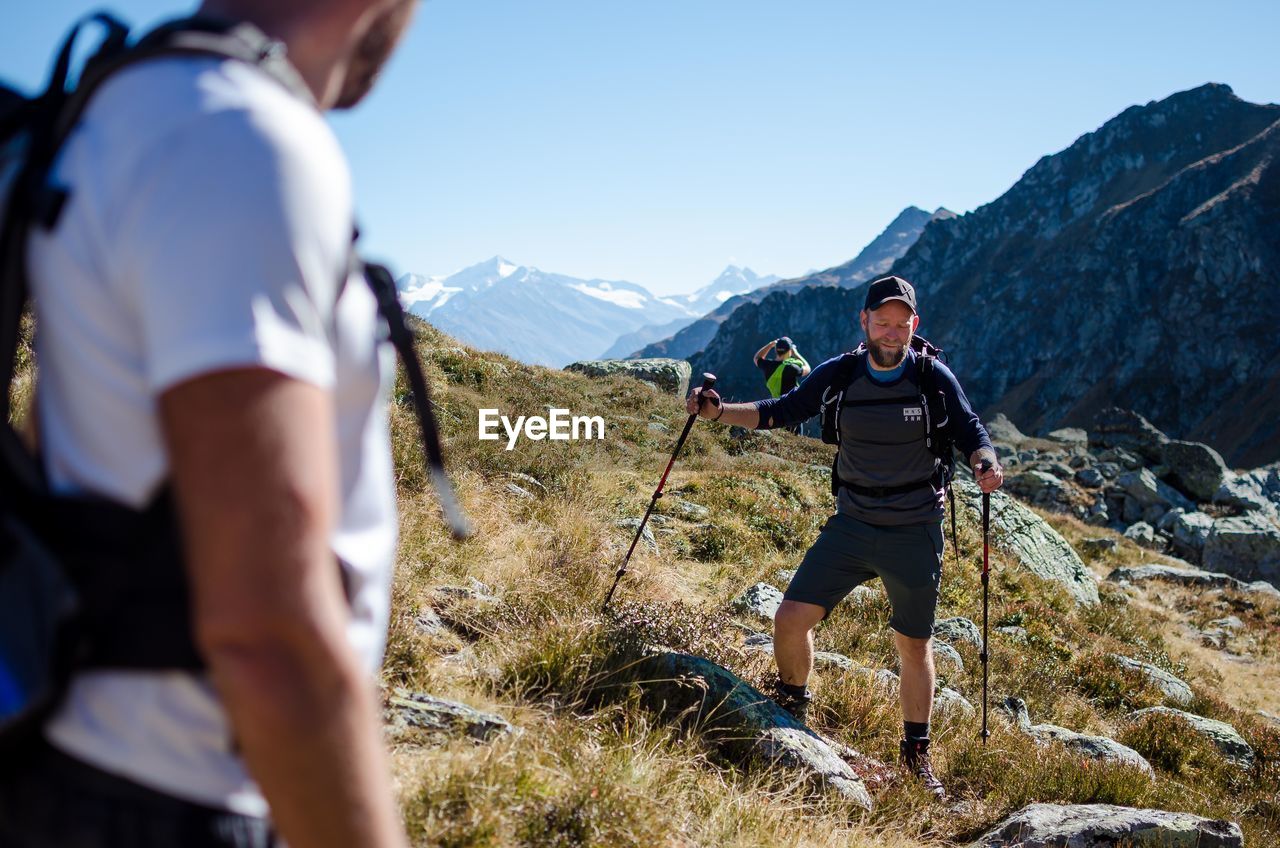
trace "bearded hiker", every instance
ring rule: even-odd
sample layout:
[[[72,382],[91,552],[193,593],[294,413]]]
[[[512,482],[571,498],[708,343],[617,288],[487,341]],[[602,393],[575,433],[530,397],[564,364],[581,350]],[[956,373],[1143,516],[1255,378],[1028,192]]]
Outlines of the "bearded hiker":
[[[899,753],[904,764],[936,798],[946,797],[929,759],[929,724],[935,680],[931,641],[939,592],[944,543],[942,524],[952,442],[967,459],[983,492],[992,492],[1003,483],[1003,473],[987,434],[952,372],[932,354],[936,350],[914,334],[920,323],[914,287],[899,277],[886,277],[871,283],[859,319],[866,345],[822,363],[799,387],[777,398],[746,403],[700,404],[700,396],[719,399],[714,391],[695,390],[688,399],[687,411],[724,424],[757,429],[779,428],[824,413],[824,440],[840,445],[832,473],[837,507],[806,554],[775,616],[774,652],[779,672],[775,700],[803,721],[812,697],[807,687],[814,656],[814,629],[857,585],[880,577],[892,606],[890,623],[901,662],[901,700],[905,730]]]
[[[768,343],[757,351],[753,358],[755,365],[764,375],[771,397],[777,398],[789,392],[811,373],[809,364],[799,353],[791,339],[785,335]],[[799,433],[802,421],[786,427],[790,432]],[[774,358],[769,358],[771,351]]]

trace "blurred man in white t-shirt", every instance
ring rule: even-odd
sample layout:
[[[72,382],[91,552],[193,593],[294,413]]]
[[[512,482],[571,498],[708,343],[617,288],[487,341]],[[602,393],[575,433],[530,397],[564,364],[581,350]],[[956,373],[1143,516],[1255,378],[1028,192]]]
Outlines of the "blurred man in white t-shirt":
[[[372,682],[384,648],[396,523],[385,397],[393,361],[380,332],[374,297],[362,283],[347,284],[354,216],[349,169],[321,111],[352,106],[368,92],[411,18],[416,0],[207,0],[200,13],[252,24],[283,43],[311,101],[250,64],[211,57],[169,57],[135,64],[104,83],[60,155],[54,176],[74,192],[54,231],[31,236],[29,272],[37,319],[39,441],[51,483],[58,492],[89,492],[140,508],[168,484],[180,517],[196,641],[209,673],[95,671],[77,675],[65,704],[44,729],[48,744],[33,767],[0,788],[0,843],[9,846],[270,846],[404,846],[405,839],[394,804]]]

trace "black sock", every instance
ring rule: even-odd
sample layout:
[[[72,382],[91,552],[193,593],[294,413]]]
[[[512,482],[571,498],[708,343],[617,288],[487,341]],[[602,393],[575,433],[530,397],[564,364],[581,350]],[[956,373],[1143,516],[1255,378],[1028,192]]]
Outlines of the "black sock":
[[[779,679],[777,685],[780,691],[795,698],[805,699],[810,697],[808,690],[806,685],[798,685],[788,684]]]
[[[904,738],[911,740],[927,740],[929,736],[929,723],[925,722],[921,723],[917,722],[904,721]]]

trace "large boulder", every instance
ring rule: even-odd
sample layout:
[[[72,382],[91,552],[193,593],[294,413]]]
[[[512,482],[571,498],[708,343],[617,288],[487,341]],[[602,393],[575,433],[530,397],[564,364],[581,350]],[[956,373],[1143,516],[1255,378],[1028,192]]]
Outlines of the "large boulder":
[[[1080,604],[1091,605],[1099,602],[1096,584],[1077,554],[1067,541],[1034,512],[1001,491],[991,494],[991,540],[996,547],[1010,555],[1020,566],[1045,579],[1061,585]],[[973,481],[958,478],[953,484],[957,503],[969,512],[972,521],[980,521],[981,492]]]
[[[1280,528],[1274,520],[1255,512],[1239,516],[1215,519],[1204,545],[1202,555],[1202,565],[1207,569],[1226,573],[1246,581],[1263,580],[1280,587]]]
[[[1151,506],[1160,506],[1166,509],[1181,508],[1185,511],[1193,511],[1195,507],[1193,503],[1175,489],[1157,478],[1150,469],[1143,468],[1120,475],[1115,482],[1115,486],[1123,491],[1125,495],[1144,509]]]
[[[683,398],[688,394],[691,375],[691,365],[685,360],[662,358],[623,360],[616,359],[579,361],[566,366],[564,370],[573,371],[595,377],[603,377],[620,375],[632,377],[657,386],[660,390]]]
[[[1255,756],[1254,751],[1233,726],[1224,722],[1169,707],[1156,706],[1138,710],[1130,714],[1128,720],[1132,722],[1142,722],[1147,716],[1158,715],[1171,716],[1181,721],[1193,732],[1210,742],[1229,761],[1246,770],[1252,768]]]
[[[1226,478],[1213,497],[1214,503],[1226,505],[1249,511],[1260,511],[1272,517],[1280,516],[1280,462],[1269,465]]]
[[[1163,446],[1169,442],[1169,438],[1142,416],[1132,411],[1111,406],[1099,412],[1089,430],[1089,443],[1093,446],[1105,448],[1124,448],[1138,453],[1153,463],[1161,462]]]
[[[1149,775],[1154,775],[1151,765],[1138,752],[1107,737],[1084,734],[1051,724],[1032,724],[1025,702],[1021,698],[1011,697],[1005,699],[1002,708],[1012,719],[1020,730],[1042,744],[1056,742],[1089,759],[1114,762],[1134,767]]]
[[[703,658],[678,652],[654,651],[634,666],[645,704],[658,712],[690,722],[728,758],[750,768],[787,771],[801,776],[812,786],[834,792],[869,811],[873,802],[861,778],[829,743],[735,674]]]
[[[1243,834],[1239,826],[1230,821],[1207,819],[1193,814],[1101,804],[1061,805],[1038,803],[1027,806],[972,844],[971,848],[1115,848],[1120,845],[1146,848],[1244,848]]]
[[[1210,502],[1231,472],[1218,452],[1207,445],[1196,442],[1173,440],[1162,446],[1162,464],[1168,467],[1170,480],[1183,492],[1201,502]]]
[[[1160,520],[1159,528],[1170,535],[1173,546],[1178,553],[1196,562],[1200,561],[1205,544],[1212,530],[1214,518],[1202,512],[1187,512],[1181,509],[1172,509]]]

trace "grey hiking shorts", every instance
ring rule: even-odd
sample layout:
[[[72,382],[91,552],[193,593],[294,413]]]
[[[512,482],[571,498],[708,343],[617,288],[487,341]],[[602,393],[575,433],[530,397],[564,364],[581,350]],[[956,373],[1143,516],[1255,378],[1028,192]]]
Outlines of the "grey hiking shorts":
[[[817,539],[807,552],[784,595],[785,599],[822,606],[827,614],[858,585],[879,577],[892,605],[891,628],[905,636],[921,639],[931,637],[938,598],[944,542],[941,521],[895,526],[872,525],[838,512],[825,523]]]

